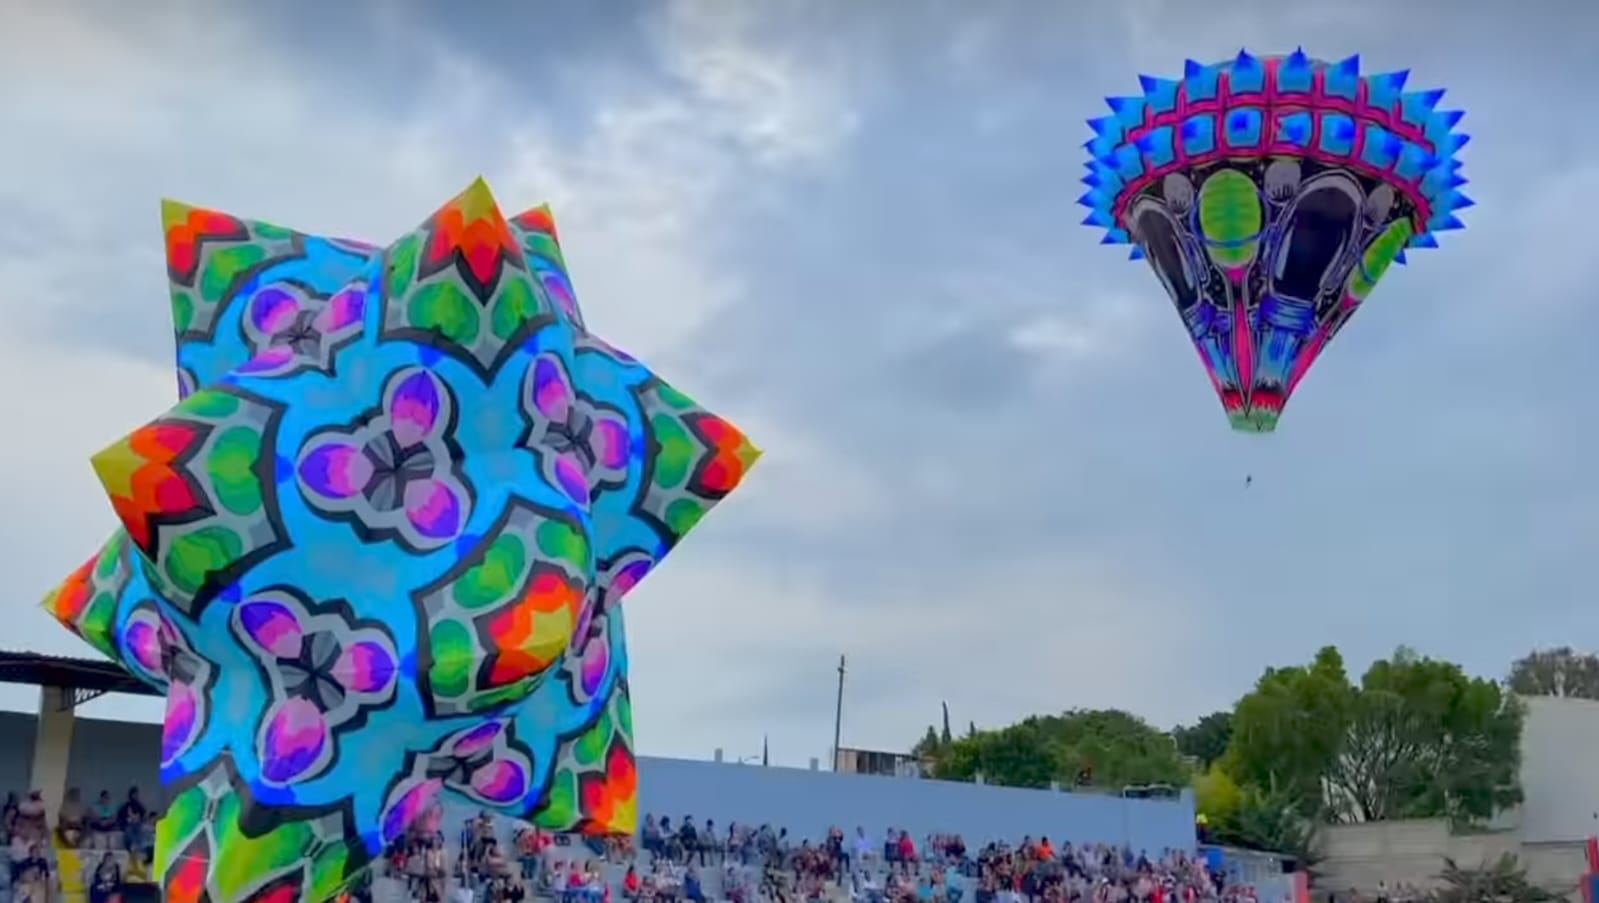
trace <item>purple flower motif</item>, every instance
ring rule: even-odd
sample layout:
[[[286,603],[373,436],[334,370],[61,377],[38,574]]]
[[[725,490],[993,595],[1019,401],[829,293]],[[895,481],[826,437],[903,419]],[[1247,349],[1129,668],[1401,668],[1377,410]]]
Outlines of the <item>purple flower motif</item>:
[[[468,727],[446,737],[433,749],[412,759],[409,774],[395,785],[384,808],[384,823],[400,824],[412,818],[421,805],[418,798],[436,792],[426,788],[441,788],[459,792],[485,805],[506,808],[519,806],[533,785],[532,758],[511,734],[509,721],[497,719]]]
[[[319,297],[292,283],[281,283],[263,288],[252,296],[241,321],[245,337],[254,354],[238,371],[258,376],[284,376],[312,369],[331,374],[335,354],[363,332],[367,289],[363,284],[354,284],[327,298]]]
[[[338,605],[327,605],[314,612],[308,600],[288,588],[275,588],[249,597],[233,611],[233,626],[243,645],[255,655],[272,696],[256,738],[262,776],[271,783],[288,784],[308,779],[328,769],[337,758],[336,735],[340,728],[362,718],[366,710],[388,704],[395,694],[399,669],[393,641],[377,626],[354,626]]]
[[[459,456],[450,437],[456,403],[448,387],[428,369],[410,366],[392,374],[386,384],[382,406],[347,428],[333,428],[314,435],[300,451],[298,466],[299,484],[308,503],[332,517],[351,520],[376,537],[395,538],[410,549],[427,552],[455,540],[471,512],[470,490],[454,465]]]
[[[205,727],[208,715],[208,687],[214,676],[213,665],[194,651],[184,634],[153,601],[138,604],[130,614],[121,636],[128,663],[153,682],[166,686],[167,706],[163,723],[161,765],[165,766],[173,762],[194,743]]]
[[[522,410],[526,428],[519,443],[537,454],[544,476],[561,489],[574,502],[586,508],[603,491],[625,485],[631,438],[624,415],[577,392],[563,359],[550,351],[535,358],[525,374],[522,393]]]

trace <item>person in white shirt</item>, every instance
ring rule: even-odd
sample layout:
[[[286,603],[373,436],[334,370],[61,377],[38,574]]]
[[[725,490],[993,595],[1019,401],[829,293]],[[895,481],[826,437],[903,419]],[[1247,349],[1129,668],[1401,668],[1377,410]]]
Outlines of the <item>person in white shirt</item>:
[[[857,827],[857,832],[852,844],[854,857],[859,864],[865,864],[875,859],[874,845],[870,839],[866,836],[863,827]]]

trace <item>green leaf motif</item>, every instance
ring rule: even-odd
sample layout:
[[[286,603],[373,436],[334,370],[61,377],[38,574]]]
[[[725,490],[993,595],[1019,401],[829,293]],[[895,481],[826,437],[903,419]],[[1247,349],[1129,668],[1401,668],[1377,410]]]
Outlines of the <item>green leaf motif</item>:
[[[174,414],[188,417],[213,420],[221,420],[230,416],[238,410],[240,403],[238,397],[227,392],[214,389],[201,389],[192,394],[172,410]]]
[[[254,235],[260,239],[276,241],[283,241],[292,239],[295,234],[293,230],[273,224],[260,222],[252,223]]]
[[[174,288],[171,292],[171,307],[175,333],[181,335],[187,332],[192,325],[195,311],[195,305],[192,297],[187,290]]]
[[[552,779],[546,806],[537,815],[538,825],[554,830],[559,830],[573,826],[578,818],[578,808],[577,777],[571,769],[561,768]]]
[[[602,760],[612,732],[610,718],[602,716],[598,721],[573,742],[570,750],[577,762],[586,767],[593,767]]]
[[[219,526],[208,526],[179,536],[171,542],[164,560],[165,572],[174,585],[186,594],[197,593],[211,574],[221,570],[239,558],[242,553],[243,544],[237,534],[227,528]]]
[[[391,297],[400,298],[405,296],[409,291],[413,280],[421,244],[419,235],[413,232],[394,247],[387,260],[387,274],[388,290]]]
[[[263,503],[261,487],[255,471],[260,452],[260,436],[249,427],[237,426],[226,430],[216,441],[206,462],[206,466],[221,504],[228,512],[243,517],[259,511]]]
[[[473,697],[467,707],[473,711],[485,711],[509,703],[518,701],[527,697],[537,683],[537,677],[524,677],[504,686],[487,690]]]
[[[222,300],[239,275],[263,260],[266,255],[264,249],[254,244],[213,250],[206,258],[199,285],[201,298],[209,304],[217,304]]]
[[[665,520],[668,527],[675,535],[681,537],[693,529],[706,513],[706,509],[695,500],[686,498],[680,498],[671,503],[667,508]]]
[[[472,639],[468,629],[457,621],[445,620],[433,626],[429,635],[430,653],[429,680],[434,693],[441,696],[461,696],[467,692],[470,685],[472,664],[474,660]]]
[[[182,849],[182,844],[199,828],[205,812],[207,797],[199,787],[193,787],[179,795],[169,803],[167,810],[156,826],[156,845],[157,853],[155,868],[157,874],[165,873],[169,856]]]
[[[512,534],[503,534],[495,539],[486,552],[481,562],[467,570],[453,586],[456,602],[464,608],[471,610],[483,609],[510,600],[520,581],[527,565],[526,549],[521,538]]]
[[[562,560],[581,570],[586,569],[589,563],[589,543],[584,534],[574,526],[563,521],[547,520],[537,527],[537,542],[540,550],[548,555]]]
[[[408,318],[415,328],[435,330],[455,343],[464,346],[472,345],[479,335],[481,314],[475,303],[453,282],[436,282],[417,289],[412,295],[408,309]]]
[[[117,605],[117,597],[109,591],[102,591],[95,595],[80,618],[80,628],[82,637],[107,655],[114,658],[118,655],[112,633]]]
[[[657,387],[656,394],[665,404],[675,410],[682,411],[696,406],[694,401],[671,385],[660,383]]]
[[[108,541],[102,549],[98,556],[95,570],[95,578],[102,581],[112,579],[120,568],[122,556],[128,536],[125,530],[119,530]]]
[[[528,279],[520,274],[505,281],[493,304],[492,313],[492,332],[500,340],[510,340],[526,323],[537,318],[545,312],[539,296],[535,294]]]
[[[670,415],[658,415],[650,421],[660,448],[654,461],[653,480],[659,486],[669,489],[682,485],[688,478],[696,450],[696,445],[680,420]]]

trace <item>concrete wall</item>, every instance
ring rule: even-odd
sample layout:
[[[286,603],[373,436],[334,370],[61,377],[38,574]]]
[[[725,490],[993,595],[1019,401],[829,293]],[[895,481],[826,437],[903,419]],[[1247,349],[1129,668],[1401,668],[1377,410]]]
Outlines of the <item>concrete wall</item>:
[[[1452,835],[1446,820],[1432,819],[1324,827],[1318,837],[1323,859],[1314,869],[1317,891],[1373,890],[1382,882],[1391,887],[1403,883],[1421,887],[1432,886],[1449,858],[1465,868],[1494,862],[1506,854],[1516,855],[1532,881],[1560,891],[1573,890],[1587,869],[1582,842],[1524,844],[1514,831]]]
[[[1526,716],[1523,735],[1521,781],[1525,798],[1520,810],[1521,839],[1529,843],[1561,843],[1581,840],[1599,833],[1599,701],[1570,699],[1524,697]]]
[[[973,845],[992,839],[1045,835],[1057,840],[1117,842],[1154,855],[1167,848],[1194,850],[1194,806],[1190,790],[1177,800],[1136,800],[1102,795],[1027,790],[958,783],[685,760],[640,757],[640,810],[679,819],[686,815],[718,822],[771,823],[799,836],[817,837],[835,823],[851,834],[858,825],[875,837],[891,826],[909,831],[919,839],[933,832],[959,832]],[[158,772],[159,725],[79,719],[72,739],[68,783],[91,795],[108,788],[119,799],[130,785],[139,785],[149,800],[160,800]],[[0,712],[0,791],[27,787],[34,738],[33,716]]]
[[[120,801],[130,786],[138,785],[147,800],[161,801],[158,763],[160,742],[160,725],[85,719],[75,719],[68,760],[67,785],[79,787],[88,798],[105,789],[109,790]],[[36,719],[32,715],[0,712],[0,793],[25,789],[33,784],[31,769],[36,732]]]

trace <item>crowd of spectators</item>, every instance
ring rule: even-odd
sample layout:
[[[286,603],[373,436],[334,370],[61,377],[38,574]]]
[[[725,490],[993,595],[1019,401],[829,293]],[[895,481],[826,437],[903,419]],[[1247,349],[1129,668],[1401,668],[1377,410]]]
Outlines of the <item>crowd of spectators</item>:
[[[128,882],[148,882],[154,846],[155,824],[160,814],[145,805],[136,786],[117,802],[109,790],[101,790],[93,804],[85,805],[80,789],[69,788],[52,821],[39,791],[35,790],[25,796],[9,793],[0,807],[0,838],[7,865],[0,869],[0,892],[8,893],[10,903],[50,903],[60,886],[55,850],[59,847],[83,851],[86,873],[83,877],[90,903],[114,903]]]
[[[1008,903],[1255,903],[1249,887],[1229,886],[1199,860],[1178,851],[1151,855],[1101,844],[1056,846],[1046,837],[990,843],[974,851],[959,835],[934,835],[918,841],[903,829],[869,833],[859,826],[850,834],[835,826],[818,838],[796,837],[783,827],[644,816],[639,851],[625,837],[606,841],[552,834],[524,826],[511,830],[486,812],[463,822],[453,840],[446,835],[443,810],[435,806],[389,849],[376,872],[416,903],[522,903],[536,899],[565,903]],[[56,845],[81,851],[88,903],[116,903],[128,881],[149,881],[156,815],[133,787],[118,801],[104,790],[87,806],[76,788],[69,791],[52,822],[39,793],[7,796],[0,814],[0,834],[9,862],[10,903],[52,903],[60,887],[52,851]],[[352,899],[371,900],[370,885],[351,889]]]

